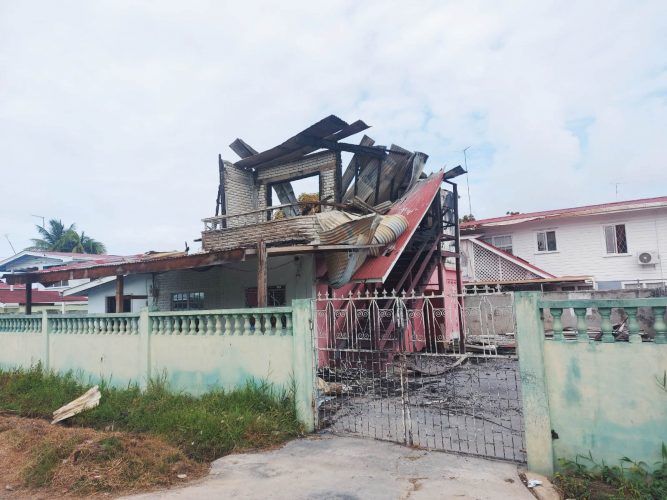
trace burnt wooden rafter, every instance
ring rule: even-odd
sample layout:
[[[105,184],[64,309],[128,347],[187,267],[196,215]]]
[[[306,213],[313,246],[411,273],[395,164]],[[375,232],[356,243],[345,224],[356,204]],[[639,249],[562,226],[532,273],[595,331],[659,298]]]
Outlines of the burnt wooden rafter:
[[[225,251],[194,254],[163,258],[105,264],[87,267],[56,270],[49,270],[31,273],[7,274],[3,276],[8,284],[41,283],[52,283],[64,280],[81,279],[93,279],[110,276],[164,272],[182,269],[192,269],[240,261],[244,260],[245,252],[242,248]]]

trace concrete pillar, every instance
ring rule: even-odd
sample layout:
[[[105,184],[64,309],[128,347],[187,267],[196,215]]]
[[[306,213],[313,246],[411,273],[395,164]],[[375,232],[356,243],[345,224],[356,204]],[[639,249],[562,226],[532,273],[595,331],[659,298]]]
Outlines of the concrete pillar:
[[[142,390],[146,389],[151,378],[151,358],[150,335],[150,319],[148,309],[145,307],[141,309],[138,325],[139,329],[140,343],[139,362],[140,364],[138,381],[139,385]]]
[[[298,299],[292,301],[293,348],[293,371],[296,408],[298,419],[304,424],[306,432],[312,432],[316,425],[316,412],[314,396],[314,380],[315,376],[314,365],[314,353],[312,335],[312,301],[308,299]]]
[[[549,405],[544,363],[544,332],[537,300],[542,296],[540,292],[515,292],[515,307],[517,335],[517,351],[519,358],[525,437],[528,467],[529,470],[548,476],[552,475],[554,471],[554,462]]]
[[[49,330],[48,315],[46,310],[43,310],[42,313],[41,330],[43,351],[42,354],[42,367],[44,371],[49,371],[50,367],[50,347]]]

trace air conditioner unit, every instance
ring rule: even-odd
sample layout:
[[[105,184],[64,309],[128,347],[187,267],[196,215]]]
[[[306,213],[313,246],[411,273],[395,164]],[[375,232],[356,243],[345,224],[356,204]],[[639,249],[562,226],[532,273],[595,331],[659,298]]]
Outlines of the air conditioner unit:
[[[657,251],[642,251],[638,253],[638,263],[641,265],[652,265],[656,264],[659,260],[659,255]]]

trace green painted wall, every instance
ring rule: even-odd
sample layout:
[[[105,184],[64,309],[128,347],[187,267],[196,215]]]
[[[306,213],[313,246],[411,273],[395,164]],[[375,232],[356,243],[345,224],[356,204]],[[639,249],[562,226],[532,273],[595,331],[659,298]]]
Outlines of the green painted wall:
[[[618,343],[612,344],[544,341],[544,360],[552,428],[559,436],[552,441],[555,457],[572,459],[578,455],[588,455],[589,450],[597,461],[603,460],[608,464],[618,465],[618,460],[624,456],[651,464],[660,460],[661,443],[667,443],[667,393],[660,388],[655,380],[667,370],[667,345]]]
[[[558,459],[574,460],[579,455],[587,456],[591,454],[598,463],[617,465],[622,457],[645,462],[651,466],[661,459],[661,444],[667,442],[667,392],[660,388],[656,379],[663,376],[667,367],[667,345],[648,342],[634,344],[625,342],[605,343],[590,341],[546,341],[539,304],[541,294],[534,292],[517,292],[515,296],[515,305],[527,452],[529,469],[548,475],[558,468]],[[612,307],[611,302],[600,301],[599,306]]]
[[[117,386],[124,386],[133,381],[144,387],[149,379],[164,375],[173,389],[199,395],[213,388],[233,389],[244,386],[249,380],[266,381],[279,390],[296,388],[295,398],[299,417],[309,431],[314,428],[313,394],[313,352],[311,330],[311,300],[295,300],[292,308],[275,308],[201,311],[185,316],[192,318],[208,315],[213,318],[246,317],[259,314],[270,315],[273,311],[291,317],[292,327],[264,334],[239,330],[220,334],[208,329],[194,334],[160,332],[150,320],[151,313],[145,310],[139,315],[136,329],[128,333],[110,332],[100,333],[98,320],[123,316],[119,315],[71,316],[79,326],[77,333],[53,333],[53,320],[43,321],[32,329],[41,331],[0,331],[0,368],[29,367],[41,362],[46,368],[61,372],[74,371],[94,381],[104,378]],[[180,317],[179,313],[166,313],[171,317]]]

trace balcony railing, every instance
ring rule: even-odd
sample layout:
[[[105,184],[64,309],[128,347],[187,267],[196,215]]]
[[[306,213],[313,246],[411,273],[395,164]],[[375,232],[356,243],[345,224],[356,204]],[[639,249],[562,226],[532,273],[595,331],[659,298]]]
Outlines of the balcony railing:
[[[322,207],[341,208],[350,208],[346,205],[322,201],[315,202],[305,201],[273,206],[237,214],[228,214],[202,219],[204,223],[204,230],[208,231],[247,226],[282,219],[295,217],[312,215],[322,210]]]

